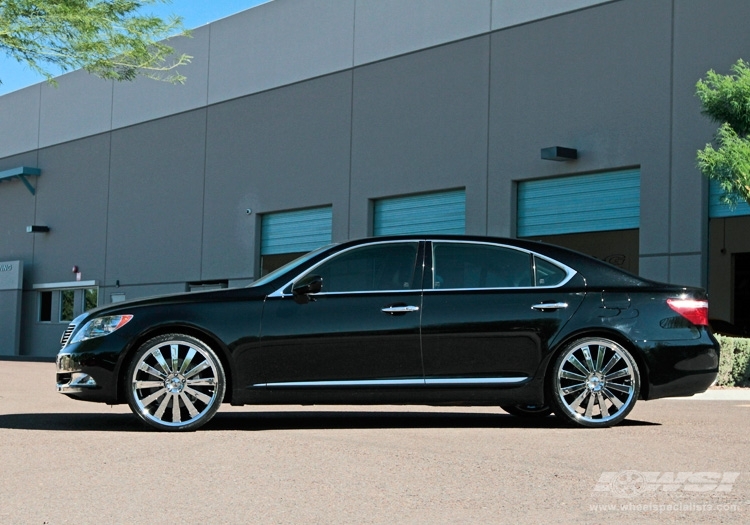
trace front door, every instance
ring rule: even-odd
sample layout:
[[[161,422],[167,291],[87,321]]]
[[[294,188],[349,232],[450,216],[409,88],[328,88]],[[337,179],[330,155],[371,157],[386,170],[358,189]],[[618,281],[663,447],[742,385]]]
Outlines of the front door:
[[[296,282],[314,275],[322,277],[322,291],[309,295],[310,301],[295,301],[289,288],[281,297],[269,297],[264,308],[261,330],[261,359],[267,388],[370,387],[409,385],[414,386],[424,384],[420,348],[421,282],[422,278],[420,242],[385,242],[352,248],[336,255],[301,275]]]

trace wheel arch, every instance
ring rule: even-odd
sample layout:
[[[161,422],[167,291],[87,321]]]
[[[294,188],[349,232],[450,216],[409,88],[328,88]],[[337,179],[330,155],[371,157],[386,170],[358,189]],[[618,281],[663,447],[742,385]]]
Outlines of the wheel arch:
[[[565,338],[558,342],[549,353],[544,364],[544,379],[545,399],[549,399],[552,378],[551,371],[558,356],[573,342],[580,339],[589,338],[595,338],[599,337],[609,339],[617,343],[627,350],[633,357],[638,368],[640,383],[640,390],[638,399],[643,399],[645,400],[649,398],[649,370],[645,359],[640,349],[621,333],[615,330],[603,328],[576,331],[565,336]]]
[[[117,387],[117,403],[127,402],[126,387],[127,382],[124,377],[137,351],[145,342],[156,337],[169,334],[181,334],[191,336],[198,339],[211,348],[220,360],[225,373],[226,386],[223,402],[231,402],[233,389],[233,370],[229,356],[229,351],[219,338],[207,331],[198,327],[187,324],[174,323],[157,326],[143,332],[133,339],[120,362],[116,375]]]

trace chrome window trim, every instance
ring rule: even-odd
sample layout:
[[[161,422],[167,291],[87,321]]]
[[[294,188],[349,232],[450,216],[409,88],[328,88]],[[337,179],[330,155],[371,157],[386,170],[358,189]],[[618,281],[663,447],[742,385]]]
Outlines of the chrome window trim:
[[[560,288],[569,282],[578,272],[563,263],[556,260],[533,251],[515,246],[504,244],[485,241],[433,239],[427,239],[431,244],[431,259],[434,267],[429,270],[432,272],[432,288],[425,288],[423,292],[465,291],[509,290],[546,290]],[[566,274],[565,278],[560,282],[554,285],[548,286],[496,287],[470,288],[435,288],[435,277],[434,266],[435,256],[434,251],[436,243],[449,244],[462,244],[483,245],[504,248],[527,254],[533,257],[537,257],[550,263],[564,270]],[[535,282],[535,263],[532,262],[534,274],[532,278]]]
[[[300,388],[323,387],[370,387],[393,386],[474,386],[509,384],[517,384],[527,380],[528,376],[519,376],[515,377],[490,377],[468,378],[433,378],[385,379],[359,380],[294,381],[290,382],[259,383],[251,386],[255,388]]]
[[[499,287],[473,288],[434,288],[434,272],[432,268],[432,288],[414,289],[406,290],[402,289],[369,291],[321,292],[315,296],[332,296],[348,294],[409,293],[421,292],[472,291],[543,290],[550,290],[560,288],[567,284],[578,272],[563,263],[534,251],[506,244],[483,241],[456,239],[457,240],[424,238],[426,239],[419,239],[376,241],[371,243],[364,243],[356,245],[330,255],[302,274],[297,276],[272,293],[267,297],[290,297],[294,295],[283,291],[311,273],[318,267],[333,257],[364,246],[373,246],[378,244],[411,243],[430,242],[432,260],[434,265],[434,248],[436,243],[451,244],[461,244],[484,245],[509,249],[524,253],[544,260],[562,269],[566,274],[565,278],[557,284],[549,286]],[[535,275],[531,277],[535,279]]]
[[[358,244],[332,254],[320,261],[303,273],[298,275],[280,288],[267,296],[269,297],[290,297],[294,294],[288,293],[283,293],[286,289],[294,286],[294,284],[313,272],[318,267],[334,257],[338,256],[354,249],[365,247],[369,247],[381,244],[417,244],[417,255],[419,252],[419,244],[424,241],[421,239],[407,239],[403,240],[374,241],[376,242]],[[315,296],[354,294],[370,294],[387,293],[389,294],[399,292],[410,293],[421,292],[421,288],[417,289],[371,290],[336,292],[320,292],[315,294]]]

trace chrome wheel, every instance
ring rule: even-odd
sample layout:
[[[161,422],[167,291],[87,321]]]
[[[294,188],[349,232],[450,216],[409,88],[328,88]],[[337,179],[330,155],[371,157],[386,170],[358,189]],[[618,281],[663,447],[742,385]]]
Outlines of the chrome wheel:
[[[539,418],[546,417],[552,414],[552,409],[546,405],[505,405],[500,407],[508,413],[515,416],[529,418]]]
[[[623,420],[632,409],[638,397],[640,385],[638,368],[631,354],[617,343],[607,339],[592,338],[577,341],[566,348],[559,356],[554,366],[552,379],[553,395],[557,415],[580,425],[590,427],[605,427],[614,425]]]
[[[225,375],[219,359],[209,347],[197,339],[184,335],[171,334],[152,339],[143,345],[136,354],[128,371],[128,400],[132,411],[148,424],[162,430],[192,430],[204,424],[214,416],[222,401],[225,389]]]

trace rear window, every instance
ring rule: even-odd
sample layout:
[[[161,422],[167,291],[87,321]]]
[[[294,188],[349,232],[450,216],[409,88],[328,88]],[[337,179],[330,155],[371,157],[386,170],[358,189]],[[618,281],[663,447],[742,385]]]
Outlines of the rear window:
[[[566,271],[554,264],[544,259],[534,256],[535,276],[535,285],[539,287],[545,287],[554,286],[562,282],[565,278],[567,274]]]

